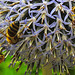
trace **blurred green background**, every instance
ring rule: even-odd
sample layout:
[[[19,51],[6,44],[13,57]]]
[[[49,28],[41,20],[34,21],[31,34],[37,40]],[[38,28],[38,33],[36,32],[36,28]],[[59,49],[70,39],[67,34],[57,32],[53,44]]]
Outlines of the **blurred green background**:
[[[12,65],[9,69],[8,67],[10,63],[11,59],[11,58],[12,57],[8,56],[5,61],[0,64],[0,75],[24,75],[25,71],[26,71],[27,65],[25,65],[24,62],[18,71],[17,73],[16,70],[17,66],[18,68],[19,62],[16,62],[18,63],[14,66],[16,67],[12,67]],[[32,75],[35,75],[36,69],[36,67],[34,67]],[[39,72],[40,74],[38,75],[42,75],[42,72],[40,68]],[[28,74],[27,73],[27,75],[28,75]]]
[[[19,63],[18,61],[16,65],[14,66],[16,67],[12,67],[8,68],[9,64],[10,64],[11,58],[12,57],[8,56],[5,61],[0,64],[0,75],[24,75],[25,71],[26,71],[27,65],[24,64],[24,62],[17,73],[16,70],[17,66],[18,68]],[[75,75],[75,67],[70,69],[69,68],[70,75]],[[34,67],[32,75],[35,75],[36,69],[36,67]],[[42,75],[42,71],[43,70],[39,69],[39,75]],[[58,73],[57,71],[57,75],[60,75],[59,71]],[[51,75],[54,75],[54,72],[52,71],[53,74]],[[27,75],[28,75],[28,74],[27,73]],[[66,75],[67,75],[67,74],[66,73]]]

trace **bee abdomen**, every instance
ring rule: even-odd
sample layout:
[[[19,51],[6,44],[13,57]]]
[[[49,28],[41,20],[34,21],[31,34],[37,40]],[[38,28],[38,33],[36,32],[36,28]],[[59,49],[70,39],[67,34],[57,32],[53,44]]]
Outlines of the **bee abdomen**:
[[[9,29],[8,30],[8,35],[11,37],[13,37],[17,34]]]
[[[19,26],[12,24],[12,26],[13,28],[18,30],[19,28]]]
[[[14,37],[17,33],[19,28],[19,22],[17,21],[15,22],[13,22],[8,28],[7,32],[10,37]]]

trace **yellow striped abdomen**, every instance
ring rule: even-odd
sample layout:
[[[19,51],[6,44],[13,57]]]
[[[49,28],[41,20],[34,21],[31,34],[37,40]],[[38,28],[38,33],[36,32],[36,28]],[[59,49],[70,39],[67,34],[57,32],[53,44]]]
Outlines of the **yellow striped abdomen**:
[[[6,37],[7,41],[11,44],[14,44],[18,42],[17,31],[18,33],[19,27],[19,21],[14,21],[16,22],[11,23],[9,27],[7,28],[6,33]]]

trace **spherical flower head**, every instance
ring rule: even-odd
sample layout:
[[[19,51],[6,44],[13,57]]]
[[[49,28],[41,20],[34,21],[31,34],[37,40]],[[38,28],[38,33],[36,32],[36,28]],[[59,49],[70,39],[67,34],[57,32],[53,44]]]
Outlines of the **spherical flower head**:
[[[62,0],[49,0],[51,1],[45,0],[37,0],[39,1],[33,0],[12,0],[1,0],[0,3],[1,4],[0,9],[0,14],[1,18],[0,23],[0,47],[2,48],[0,51],[2,52],[6,50],[5,54],[4,52],[5,58],[9,55],[13,55],[12,61],[11,62],[9,66],[13,65],[13,66],[15,65],[17,61],[21,61],[18,68],[15,70],[18,71],[22,64],[23,63],[27,64],[28,66],[26,71],[25,74],[30,71],[30,75],[35,64],[36,66],[36,73],[38,73],[38,69],[39,69],[41,65],[46,66],[48,62],[52,64],[51,70],[52,68],[56,71],[57,69],[55,68],[57,68],[62,71],[62,72],[66,70],[67,71],[67,67],[73,67],[73,66],[75,63],[74,59],[75,57],[75,28],[72,27],[75,25],[75,17],[73,20],[72,17],[69,15],[71,15],[74,17],[73,15],[75,15],[74,11],[75,7],[72,8],[74,1]],[[19,41],[14,44],[8,42],[6,38],[10,39],[12,41],[16,39],[19,39],[17,40]],[[15,34],[14,38],[12,40],[12,38],[9,34],[9,37],[7,37],[6,31],[10,30],[9,31],[11,32],[8,32],[12,35]],[[63,66],[61,68],[57,67],[59,66]],[[18,28],[19,26],[19,30],[17,30]],[[12,33],[14,34],[11,34]],[[66,69],[65,68],[66,66]]]

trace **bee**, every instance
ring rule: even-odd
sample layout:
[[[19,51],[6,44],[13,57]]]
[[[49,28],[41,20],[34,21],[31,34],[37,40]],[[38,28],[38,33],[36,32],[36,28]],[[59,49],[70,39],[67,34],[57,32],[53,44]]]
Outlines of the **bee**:
[[[0,55],[0,63],[4,61],[4,56],[1,52]]]
[[[75,28],[75,14],[73,15],[71,16],[73,16],[72,23],[72,28]]]
[[[15,21],[11,23],[6,29],[7,30],[2,29],[2,31],[0,28],[0,33],[5,36],[6,36],[6,39],[9,44],[15,44],[21,40],[25,38],[21,37],[23,35],[22,31],[23,32],[26,27],[28,30],[32,30],[28,27],[30,26],[24,26],[19,32],[19,28],[21,27],[21,23],[19,21]],[[27,25],[29,23],[25,24]],[[4,32],[5,30],[6,34]],[[10,19],[10,21],[11,21],[11,20]]]
[[[19,29],[19,21],[14,21],[14,22],[10,24],[10,25],[6,30],[6,39],[10,44],[14,44],[18,42],[19,38],[18,39],[17,33]]]
[[[1,30],[0,33],[3,34],[5,37],[6,35],[6,38],[7,42],[11,44],[15,44],[19,41],[19,37],[18,37],[17,33],[19,29],[19,24],[20,26],[19,21],[15,21],[8,26],[10,27],[7,27],[6,31],[5,29],[6,33],[5,35]]]
[[[69,18],[72,22],[72,27],[74,30],[75,26],[75,6],[73,6],[71,11],[73,12],[69,14],[70,17]]]
[[[73,6],[71,11],[74,13],[75,13],[75,6]]]

